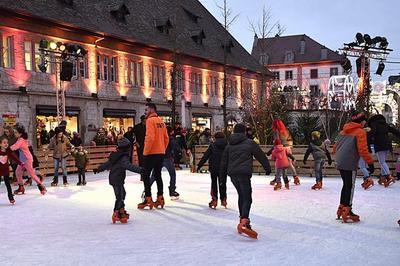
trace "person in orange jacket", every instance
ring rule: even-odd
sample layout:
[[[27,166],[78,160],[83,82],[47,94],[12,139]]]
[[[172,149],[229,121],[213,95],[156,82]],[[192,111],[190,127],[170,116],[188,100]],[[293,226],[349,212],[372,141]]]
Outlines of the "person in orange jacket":
[[[147,103],[145,111],[146,117],[146,132],[143,155],[144,155],[144,166],[143,164],[144,171],[143,178],[145,193],[143,202],[137,205],[139,209],[143,209],[149,207],[150,209],[159,207],[164,208],[163,187],[163,182],[161,176],[161,171],[163,164],[163,159],[169,142],[169,138],[165,124],[162,119],[157,116],[157,106],[153,103]],[[154,202],[152,201],[150,176],[153,170],[154,172],[158,189],[157,196],[157,200]]]
[[[361,156],[368,165],[369,172],[373,174],[374,168],[374,161],[368,150],[367,141],[367,135],[365,130],[363,129],[367,119],[364,113],[354,113],[351,118],[351,121],[345,124],[342,131],[341,131],[333,150],[336,157],[337,168],[340,172],[343,182],[343,186],[341,191],[340,204],[337,211],[337,217],[342,219],[345,224],[350,221],[355,222],[360,222],[360,217],[352,212],[352,203],[355,183],[359,160]]]

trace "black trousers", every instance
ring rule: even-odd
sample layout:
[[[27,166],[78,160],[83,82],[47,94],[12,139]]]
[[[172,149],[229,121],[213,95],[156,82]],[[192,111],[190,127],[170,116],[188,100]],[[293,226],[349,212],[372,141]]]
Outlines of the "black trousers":
[[[341,192],[340,203],[347,207],[351,207],[353,199],[354,191],[356,176],[356,171],[344,170],[339,170],[343,181],[343,184]]]
[[[214,199],[218,199],[218,190],[219,188],[220,198],[222,200],[227,198],[226,191],[226,182],[227,182],[226,178],[221,178],[218,173],[211,172],[210,174],[211,176],[211,197]]]
[[[238,193],[238,204],[239,208],[240,218],[249,218],[249,215],[252,202],[252,194],[251,179],[250,175],[245,177],[231,177],[231,180],[236,189]]]
[[[138,148],[137,150],[138,162],[140,167],[144,167],[144,158],[143,151],[145,151],[141,148]]]
[[[116,199],[114,207],[114,211],[116,211],[120,210],[120,209],[125,207],[124,201],[126,196],[126,192],[123,184],[121,185],[113,185],[114,192]]]
[[[85,182],[85,169],[83,168],[78,168],[78,176],[79,182]]]
[[[10,182],[11,180],[10,181],[10,177],[9,175],[5,175],[4,177],[3,175],[4,182],[6,186],[7,190],[8,198],[10,201],[14,199],[12,190]]]
[[[150,155],[144,156],[144,171],[143,178],[145,194],[145,197],[151,197],[151,187],[150,176],[153,170],[154,172],[155,180],[157,184],[157,188],[158,190],[157,195],[159,196],[163,195],[163,183],[161,175],[161,170],[163,165],[163,161],[164,155],[162,154],[156,154],[154,155]]]

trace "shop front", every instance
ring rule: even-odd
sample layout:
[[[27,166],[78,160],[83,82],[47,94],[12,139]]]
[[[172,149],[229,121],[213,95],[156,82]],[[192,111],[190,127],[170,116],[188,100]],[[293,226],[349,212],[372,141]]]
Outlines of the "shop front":
[[[54,136],[54,130],[58,125],[57,115],[57,111],[56,106],[52,106],[38,105],[36,108],[36,130],[37,146],[40,147],[43,145],[48,144],[51,137]],[[66,129],[66,133],[72,137],[73,132],[79,132],[79,121],[80,107],[66,107],[66,116],[65,121],[67,122]]]
[[[120,133],[124,134],[128,129],[129,127],[133,127],[135,125],[135,121],[136,111],[134,110],[114,109],[110,109],[106,108],[104,109],[103,110],[103,127],[108,131],[113,131],[116,133]]]
[[[212,116],[211,114],[203,113],[192,113],[192,129],[197,130],[203,131],[207,128],[211,129],[211,124]]]
[[[157,113],[158,115],[164,122],[167,126],[171,126],[172,122],[172,112],[170,111],[158,111]],[[174,121],[179,121],[179,113],[176,113],[176,120]]]

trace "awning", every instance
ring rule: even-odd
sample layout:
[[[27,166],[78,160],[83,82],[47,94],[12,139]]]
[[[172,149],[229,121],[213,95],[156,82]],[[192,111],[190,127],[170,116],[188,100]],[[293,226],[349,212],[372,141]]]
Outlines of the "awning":
[[[104,108],[103,111],[103,117],[122,118],[134,118],[136,115],[136,110],[130,110],[118,109],[114,109]]]
[[[56,116],[57,114],[57,110],[56,106],[38,105],[36,107],[36,115],[52,116]],[[66,116],[78,116],[80,112],[80,108],[78,107],[66,107]]]
[[[212,118],[212,114],[206,113],[192,113],[192,117],[203,117]]]

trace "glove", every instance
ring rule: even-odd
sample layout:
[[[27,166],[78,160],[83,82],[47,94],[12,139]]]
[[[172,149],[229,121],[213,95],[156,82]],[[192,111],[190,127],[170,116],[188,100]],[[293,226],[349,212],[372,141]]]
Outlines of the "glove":
[[[369,164],[368,166],[368,170],[371,175],[374,171],[376,169],[374,168],[374,164]]]
[[[99,173],[99,171],[96,167],[94,170],[93,168],[93,173],[95,174]]]
[[[328,164],[331,165],[332,164],[332,160],[328,160]]]

